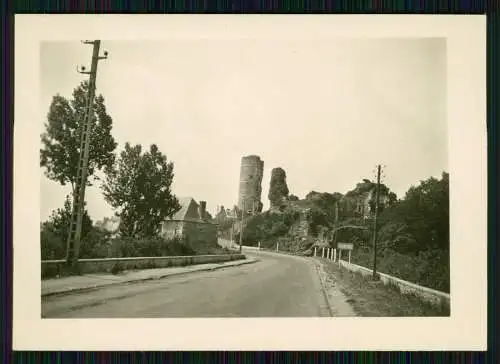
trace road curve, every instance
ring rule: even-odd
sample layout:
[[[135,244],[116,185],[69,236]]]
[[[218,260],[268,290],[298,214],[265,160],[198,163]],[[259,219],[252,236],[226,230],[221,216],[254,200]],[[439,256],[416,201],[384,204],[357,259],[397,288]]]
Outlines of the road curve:
[[[322,317],[329,316],[329,309],[314,264],[310,259],[266,252],[245,252],[245,254],[260,259],[256,263],[212,271],[193,273],[186,276],[107,287],[92,292],[71,294],[66,296],[42,298],[42,318],[118,318],[219,317]]]

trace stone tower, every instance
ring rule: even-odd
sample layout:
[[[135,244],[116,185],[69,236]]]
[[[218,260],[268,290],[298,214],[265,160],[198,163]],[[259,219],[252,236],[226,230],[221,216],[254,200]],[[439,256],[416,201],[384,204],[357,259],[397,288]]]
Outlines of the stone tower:
[[[238,209],[248,211],[250,210],[257,213],[262,211],[263,205],[261,201],[263,170],[264,163],[258,155],[244,156],[241,161],[239,190],[238,203]]]

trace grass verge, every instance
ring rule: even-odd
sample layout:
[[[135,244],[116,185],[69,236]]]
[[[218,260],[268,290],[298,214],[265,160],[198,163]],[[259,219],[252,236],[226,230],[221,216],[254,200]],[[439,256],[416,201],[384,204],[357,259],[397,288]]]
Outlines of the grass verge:
[[[336,284],[345,296],[348,302],[359,316],[374,317],[395,317],[412,316],[445,317],[450,315],[450,310],[447,305],[435,306],[422,300],[418,297],[412,294],[402,294],[397,287],[390,285],[385,285],[379,281],[374,281],[369,277],[365,277],[357,272],[352,272],[344,268],[340,268],[337,264],[330,262],[322,261],[323,266],[325,271]]]

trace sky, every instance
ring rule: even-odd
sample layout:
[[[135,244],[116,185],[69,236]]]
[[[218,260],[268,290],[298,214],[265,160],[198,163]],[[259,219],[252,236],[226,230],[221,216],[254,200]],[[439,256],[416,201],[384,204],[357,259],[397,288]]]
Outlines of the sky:
[[[174,165],[173,191],[175,195],[207,201],[207,210],[213,214],[218,205],[230,207],[237,203],[241,157],[258,154],[264,162],[262,200],[265,209],[269,206],[268,193],[271,168],[280,167],[286,171],[289,191],[302,198],[310,191],[346,193],[364,178],[374,179],[376,164],[385,164],[383,182],[401,198],[410,186],[432,176],[438,177],[448,169],[446,102],[446,41],[440,38],[340,39],[312,41],[239,39],[235,40],[157,41],[102,41],[101,49],[109,51],[109,59],[99,62],[96,93],[103,95],[108,112],[113,119],[112,133],[118,144],[118,154],[126,142],[148,146],[154,142]],[[70,97],[73,89],[86,77],[76,72],[77,65],[90,66],[92,47],[76,42],[44,42],[40,48],[41,81],[40,126],[41,133],[53,95]],[[40,168],[41,190],[41,221],[47,220],[53,210],[61,207],[70,189],[47,179]],[[98,183],[85,192],[89,214],[96,221],[115,213],[105,201]]]

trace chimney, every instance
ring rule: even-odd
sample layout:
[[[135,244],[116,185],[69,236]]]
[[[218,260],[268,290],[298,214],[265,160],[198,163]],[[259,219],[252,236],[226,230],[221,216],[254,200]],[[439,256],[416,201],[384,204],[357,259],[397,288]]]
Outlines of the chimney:
[[[199,204],[199,214],[201,219],[205,219],[206,215],[206,201],[200,201]]]

